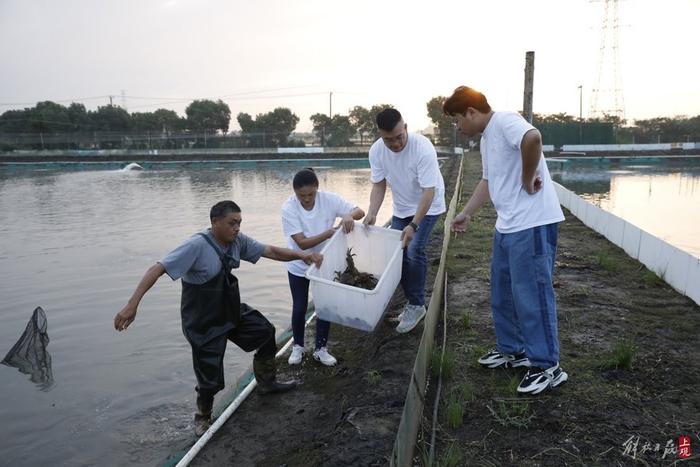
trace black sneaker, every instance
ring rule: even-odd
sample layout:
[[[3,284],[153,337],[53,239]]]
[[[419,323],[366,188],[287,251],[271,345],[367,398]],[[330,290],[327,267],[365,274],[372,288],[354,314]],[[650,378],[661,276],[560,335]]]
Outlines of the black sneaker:
[[[536,395],[547,389],[556,387],[564,383],[568,378],[567,373],[560,368],[558,364],[548,369],[543,369],[536,367],[531,367],[522,380],[517,388],[517,392],[521,394],[529,394]]]
[[[518,367],[530,367],[530,362],[525,353],[521,353],[514,355],[503,354],[495,350],[490,350],[489,352],[478,359],[478,363],[487,368],[492,369],[503,367],[503,368]]]

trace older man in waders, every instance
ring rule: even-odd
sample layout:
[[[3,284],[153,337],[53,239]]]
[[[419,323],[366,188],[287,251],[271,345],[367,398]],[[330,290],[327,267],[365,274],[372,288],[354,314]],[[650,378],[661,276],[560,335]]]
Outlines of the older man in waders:
[[[195,415],[195,434],[200,437],[210,426],[214,395],[224,387],[223,359],[228,339],[248,353],[256,349],[253,365],[259,393],[266,394],[284,392],[294,388],[297,382],[280,382],[276,380],[275,354],[277,350],[274,326],[258,311],[241,302],[237,279],[231,270],[239,267],[241,259],[255,264],[261,256],[278,261],[300,260],[320,266],[322,259],[321,254],[293,250],[262,244],[239,232],[242,220],[240,207],[232,201],[221,201],[212,207],[210,212],[211,228],[192,236],[146,272],[126,306],[115,316],[114,325],[118,331],[125,330],[134,321],[141,298],[165,272],[174,280],[182,278],[181,316],[183,333],[192,347],[193,366],[197,382],[197,411]]]

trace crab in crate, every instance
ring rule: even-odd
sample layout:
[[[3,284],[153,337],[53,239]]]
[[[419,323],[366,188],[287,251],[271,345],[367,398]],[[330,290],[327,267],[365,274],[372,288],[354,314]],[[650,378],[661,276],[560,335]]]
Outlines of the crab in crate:
[[[355,266],[353,257],[357,255],[352,253],[352,248],[348,248],[346,255],[346,268],[343,272],[339,271],[335,271],[334,281],[344,284],[369,290],[374,289],[379,280],[369,273],[359,272]]]

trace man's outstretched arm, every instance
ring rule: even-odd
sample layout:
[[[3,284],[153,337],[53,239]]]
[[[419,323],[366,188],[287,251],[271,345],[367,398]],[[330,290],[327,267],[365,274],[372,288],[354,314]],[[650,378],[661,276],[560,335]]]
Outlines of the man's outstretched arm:
[[[323,257],[320,253],[299,251],[289,249],[270,245],[266,245],[264,250],[262,256],[269,259],[286,262],[288,261],[301,260],[308,264],[314,263],[319,268],[321,265]]]
[[[472,216],[476,213],[481,206],[490,200],[488,185],[488,181],[485,179],[481,179],[475,188],[470,198],[461,212],[456,215],[452,221],[451,226],[451,230],[454,232],[466,232],[470,224]]]
[[[117,331],[122,331],[127,329],[130,324],[134,321],[139,303],[147,291],[150,290],[157,280],[165,273],[165,269],[162,264],[156,263],[148,269],[138,284],[136,289],[126,305],[114,318],[114,326]]]

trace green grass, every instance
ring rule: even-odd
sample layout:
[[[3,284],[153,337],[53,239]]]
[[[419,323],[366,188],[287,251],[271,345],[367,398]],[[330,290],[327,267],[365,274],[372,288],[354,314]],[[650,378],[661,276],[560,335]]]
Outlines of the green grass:
[[[630,369],[634,360],[634,358],[638,350],[633,338],[627,338],[617,342],[608,356],[602,359],[602,360],[598,366],[602,369]]]
[[[491,403],[487,404],[487,408],[498,423],[505,427],[509,427],[526,428],[535,416],[530,409],[530,403],[526,401],[512,400],[503,399],[505,400],[495,400]]]
[[[459,428],[462,424],[463,419],[465,411],[465,407],[463,402],[453,393],[449,398],[447,404],[446,412],[447,424],[451,429]]]
[[[494,390],[497,395],[504,397],[512,397],[518,395],[517,388],[522,378],[517,375],[513,375],[499,374],[497,373],[493,375],[494,377]]]
[[[488,352],[488,348],[484,346],[476,344],[472,348],[471,353],[471,357],[469,363],[472,367],[477,368],[481,368],[481,366],[478,362],[478,359],[484,355]]]
[[[431,370],[434,377],[438,377],[441,371],[443,379],[448,379],[452,376],[455,364],[455,354],[449,350],[446,350],[443,357],[441,349],[435,348],[431,357]]]
[[[619,265],[615,258],[611,257],[610,253],[603,252],[599,252],[595,258],[598,265],[603,269],[608,272],[615,272],[619,269]]]
[[[452,443],[449,447],[445,452],[440,463],[441,466],[448,467],[455,467],[463,464],[462,459],[462,454],[461,449],[457,443]]]
[[[467,312],[466,312],[461,315],[460,321],[464,330],[468,330],[471,326],[471,313]]]
[[[428,451],[424,444],[418,444],[416,447],[418,453],[419,465],[423,467],[455,467],[463,465],[462,457],[463,457],[461,449],[457,442],[452,442],[440,459],[434,460],[431,462]]]
[[[465,381],[463,382],[457,383],[453,389],[453,393],[463,402],[472,402],[475,398],[475,393],[474,386],[470,383]]]
[[[445,415],[448,426],[453,429],[458,428],[462,425],[463,418],[466,410],[466,405],[475,399],[475,394],[473,385],[467,381],[463,381],[456,384],[447,397],[446,410],[446,414]]]
[[[370,385],[377,385],[381,381],[382,377],[381,373],[379,371],[375,370],[369,370],[367,374],[367,380]]]
[[[645,285],[649,287],[657,287],[662,285],[665,282],[651,270],[645,268],[641,276],[641,282]]]

